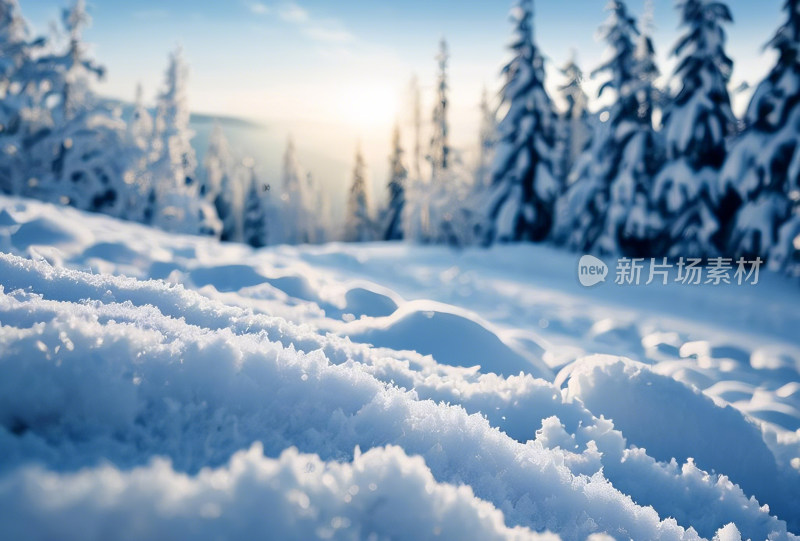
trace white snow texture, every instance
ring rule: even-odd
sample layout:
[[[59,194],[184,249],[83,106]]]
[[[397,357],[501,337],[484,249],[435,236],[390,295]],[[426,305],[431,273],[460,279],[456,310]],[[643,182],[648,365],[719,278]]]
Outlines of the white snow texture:
[[[686,287],[642,288],[630,295],[581,289],[571,272],[574,256],[539,246],[503,246],[454,254],[446,248],[387,244],[252,248],[202,238],[175,235],[43,203],[0,196],[0,530],[4,539],[579,539],[602,533],[617,539],[794,539],[800,528],[800,353],[797,337],[799,293],[778,276],[765,272],[758,290],[694,288],[688,311]],[[775,308],[767,315],[752,312],[766,302]]]

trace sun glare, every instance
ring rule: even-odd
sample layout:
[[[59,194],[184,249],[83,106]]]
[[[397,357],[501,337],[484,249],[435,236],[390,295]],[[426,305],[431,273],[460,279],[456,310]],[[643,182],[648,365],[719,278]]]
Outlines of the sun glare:
[[[337,102],[337,114],[342,121],[356,128],[363,129],[374,129],[390,127],[397,117],[397,103],[398,99],[396,90],[390,84],[368,83],[363,84],[353,84],[342,89]]]

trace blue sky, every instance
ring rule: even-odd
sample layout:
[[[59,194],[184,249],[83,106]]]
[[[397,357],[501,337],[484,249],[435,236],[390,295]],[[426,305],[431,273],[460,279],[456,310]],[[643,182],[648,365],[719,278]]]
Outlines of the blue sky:
[[[88,0],[94,23],[84,36],[93,46],[93,55],[108,68],[108,79],[99,86],[100,93],[130,100],[139,81],[152,99],[160,86],[168,52],[180,43],[191,66],[190,103],[195,111],[249,117],[294,133],[301,151],[303,146],[348,160],[357,141],[361,142],[376,175],[382,175],[392,125],[397,118],[405,125],[408,80],[416,72],[423,87],[424,114],[427,119],[435,73],[434,57],[439,39],[444,35],[450,43],[451,128],[453,143],[466,149],[475,142],[478,119],[477,105],[483,85],[497,90],[499,69],[508,56],[505,46],[510,30],[507,16],[510,0],[409,0],[405,1],[307,0],[136,0]],[[604,0],[539,0],[536,4],[535,33],[540,46],[550,61],[548,86],[552,89],[559,81],[553,67],[563,65],[573,48],[586,73],[601,62],[604,46],[595,40],[597,29],[606,17]],[[733,87],[742,81],[757,82],[773,63],[773,56],[761,50],[782,18],[781,0],[730,0],[735,23],[729,27],[728,51],[736,62]],[[678,34],[676,14],[672,0],[655,0],[655,39],[664,72],[672,70],[668,54]],[[65,2],[59,0],[20,0],[21,9],[36,31],[45,33]],[[639,15],[645,0],[630,0],[629,8]],[[746,93],[736,98],[739,109],[746,102]]]
[[[252,116],[267,119],[279,116],[336,117],[328,108],[339,89],[346,92],[362,85],[382,90],[387,86],[400,95],[412,72],[417,72],[423,84],[431,85],[435,67],[432,59],[439,38],[446,35],[452,51],[453,102],[456,109],[479,98],[481,85],[496,86],[498,69],[507,55],[503,48],[510,30],[507,21],[508,2],[493,0],[413,0],[401,2],[339,0],[302,0],[298,3],[266,0],[89,0],[95,23],[85,36],[94,46],[95,56],[110,69],[103,91],[116,97],[131,97],[137,80],[153,93],[157,89],[169,49],[181,43],[192,66],[193,82],[191,97],[196,110]],[[536,7],[536,34],[542,48],[554,65],[562,64],[574,47],[587,72],[600,61],[603,47],[595,41],[596,29],[605,17],[604,0],[538,1]],[[735,79],[752,79],[765,71],[761,48],[781,18],[779,0],[738,0],[729,2],[737,22],[729,28],[729,52],[739,63]],[[661,57],[665,57],[676,36],[676,17],[671,0],[656,0],[656,39]],[[37,30],[46,31],[64,1],[56,0],[20,0],[23,12]],[[632,12],[641,12],[642,0],[630,1]]]

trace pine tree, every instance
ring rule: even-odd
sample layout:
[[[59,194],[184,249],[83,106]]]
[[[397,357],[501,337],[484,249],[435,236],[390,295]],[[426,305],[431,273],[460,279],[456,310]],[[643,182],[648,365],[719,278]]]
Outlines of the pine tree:
[[[297,159],[293,140],[289,137],[283,160],[282,185],[283,183],[282,204],[283,230],[283,242],[290,244],[300,244],[312,242],[311,233],[314,228],[312,203],[310,189],[307,181],[308,177],[302,170]]]
[[[648,216],[645,197],[649,191],[652,175],[658,167],[657,155],[650,108],[640,100],[642,88],[652,85],[652,78],[641,73],[646,58],[638,58],[635,42],[639,34],[635,21],[621,0],[609,2],[609,18],[600,30],[610,49],[609,60],[595,70],[594,74],[607,73],[609,78],[601,85],[600,93],[613,92],[615,102],[603,112],[604,119],[591,144],[573,168],[570,188],[558,204],[558,221],[554,235],[556,240],[578,250],[605,252],[641,252],[647,249],[655,223],[628,223]],[[650,39],[639,37],[641,43]]]
[[[411,80],[409,87],[411,115],[411,123],[413,143],[412,147],[410,176],[407,180],[406,187],[404,191],[405,201],[402,214],[403,238],[415,242],[425,242],[429,241],[430,213],[428,195],[430,188],[428,178],[423,178],[422,165],[422,122],[420,89],[418,80],[415,74]]]
[[[202,174],[198,176],[198,194],[211,201],[215,201],[221,190],[222,179],[228,174],[231,166],[231,158],[227,140],[221,127],[218,123],[214,123],[210,134],[208,147],[203,160]]]
[[[687,30],[675,46],[673,53],[678,59],[675,75],[681,86],[665,111],[663,133],[665,138],[667,163],[656,178],[652,196],[665,222],[665,241],[669,247],[669,254],[676,256],[706,256],[717,253],[716,241],[720,233],[720,225],[712,208],[710,187],[717,182],[719,171],[726,157],[726,138],[734,132],[736,123],[731,107],[727,87],[732,69],[732,62],[725,52],[724,47],[726,39],[723,24],[733,21],[730,12],[723,2],[715,0],[685,0],[678,4],[682,25]]]
[[[310,242],[319,244],[327,241],[330,235],[331,227],[331,207],[329,198],[317,183],[315,179],[310,172],[307,174],[309,221],[310,233],[309,231]]]
[[[37,131],[26,151],[31,160],[26,164],[30,180],[23,193],[37,198],[69,204],[85,210],[104,212],[119,216],[124,213],[124,201],[130,187],[122,181],[128,176],[129,163],[125,143],[125,127],[119,113],[98,100],[91,89],[93,81],[103,76],[105,70],[88,57],[82,33],[91,22],[84,0],[76,0],[72,7],[62,11],[62,21],[68,40],[65,51],[43,55],[37,58],[36,78],[43,83],[35,116],[45,120],[35,126]]]
[[[392,151],[389,161],[390,172],[388,186],[389,198],[384,221],[383,240],[401,240],[403,236],[403,218],[405,202],[405,191],[408,172],[403,162],[403,150],[401,144],[401,137],[399,125],[396,125],[393,132]]]
[[[663,151],[660,142],[653,129],[653,113],[658,97],[655,81],[659,74],[655,59],[655,52],[650,34],[652,3],[649,3],[642,22],[643,31],[639,34],[635,50],[629,90],[635,99],[637,114],[634,120],[632,116],[630,126],[619,125],[616,139],[622,150],[618,162],[616,174],[610,185],[610,199],[603,232],[598,242],[599,251],[636,256],[652,255],[661,251],[656,243],[662,224],[660,217],[647,198],[652,189],[653,178],[663,163]]]
[[[28,180],[29,138],[38,130],[29,119],[24,118],[25,112],[35,109],[38,92],[38,67],[34,59],[40,55],[44,39],[30,40],[28,26],[20,11],[17,0],[0,0],[0,193],[18,194],[22,193],[24,183]]]
[[[152,166],[157,206],[153,220],[154,224],[168,231],[184,233],[218,236],[222,227],[213,206],[199,195],[198,186],[195,180],[196,158],[191,142],[192,133],[189,128],[190,115],[187,97],[188,68],[183,57],[182,49],[178,48],[170,56],[163,89],[159,96],[155,126],[155,150],[156,158]]]
[[[416,75],[411,78],[410,86],[412,117],[413,135],[414,141],[412,158],[412,174],[414,179],[422,179],[421,165],[422,159],[421,140],[422,134],[421,101],[419,83]]]
[[[17,0],[0,0],[0,74],[2,74],[4,89],[7,89],[7,81],[12,74],[28,56],[26,48],[28,35],[28,26],[21,14]]]
[[[558,150],[556,154],[558,157],[554,164],[557,176],[561,179],[567,179],[571,170],[579,155],[587,148],[591,134],[588,116],[588,97],[583,88],[583,71],[578,67],[574,51],[568,63],[560,71],[566,80],[559,88],[568,106],[559,119],[558,126],[558,134],[556,138]]]
[[[153,186],[152,178],[150,170],[150,162],[152,158],[153,134],[153,120],[144,103],[142,85],[138,84],[136,90],[134,108],[126,127],[126,135],[123,148],[117,158],[127,164],[124,179],[127,189],[123,195],[121,215],[124,219],[147,223],[152,217],[153,209],[149,208],[148,196]]]
[[[63,77],[56,79],[50,94],[59,96],[61,103],[60,111],[65,119],[70,119],[93,106],[95,102],[94,96],[90,89],[90,76],[104,77],[105,69],[87,57],[87,48],[83,40],[83,33],[91,24],[92,20],[87,10],[85,0],[76,0],[71,8],[62,10],[62,22],[68,36],[69,43],[65,54],[47,58],[46,61],[54,67],[62,71]]]
[[[187,95],[188,77],[188,68],[182,50],[179,46],[170,56],[163,90],[159,95],[155,128],[159,139],[160,160],[164,167],[166,179],[164,189],[180,189],[187,187],[193,192],[197,189],[194,177],[197,164],[195,153],[191,145],[192,133],[189,128],[190,114]]]
[[[446,41],[443,38],[440,42],[440,50],[436,57],[438,65],[437,90],[436,104],[432,116],[433,133],[431,139],[428,159],[431,167],[431,178],[434,183],[446,172],[449,166],[451,149],[449,145],[448,104],[447,63],[449,59],[449,55]]]
[[[243,231],[244,241],[252,247],[259,248],[266,246],[268,243],[268,225],[266,207],[262,192],[262,184],[258,178],[253,168],[249,168],[249,179],[247,193],[245,200]]]
[[[372,240],[372,225],[369,213],[369,206],[366,182],[366,168],[360,146],[357,150],[353,176],[347,203],[347,212],[345,226],[345,240],[349,242],[364,242]]]
[[[638,39],[635,52],[634,89],[639,106],[639,117],[652,125],[654,112],[658,109],[663,100],[662,92],[656,87],[655,82],[661,74],[656,61],[656,54],[652,39],[652,35],[654,24],[654,0],[646,0],[644,13],[641,18],[641,32]]]
[[[209,145],[203,161],[203,175],[200,188],[200,194],[213,203],[222,224],[220,239],[224,241],[235,241],[241,239],[240,225],[243,197],[241,186],[235,175],[233,160],[229,149],[228,142],[220,125],[215,124],[209,140]]]
[[[552,226],[552,205],[561,188],[553,173],[553,155],[555,116],[550,99],[544,87],[544,61],[533,39],[533,0],[520,0],[512,10],[511,19],[515,26],[514,37],[510,47],[514,54],[512,59],[503,69],[505,83],[502,93],[502,100],[508,110],[498,126],[498,148],[492,171],[492,185],[486,211],[488,227],[487,241],[543,240]]]
[[[788,18],[779,28],[769,44],[778,54],[777,63],[755,90],[745,116],[746,129],[733,146],[720,176],[718,205],[737,208],[726,243],[727,251],[733,256],[772,258],[771,264],[779,268],[798,263],[794,241],[800,230],[800,212],[797,208],[800,191],[800,95],[797,90],[800,86],[800,0],[787,0],[783,6]]]
[[[134,108],[127,126],[128,139],[131,144],[139,148],[143,151],[148,151],[152,144],[153,124],[153,120],[144,103],[143,90],[142,85],[138,84],[136,90],[134,104]]]
[[[487,90],[484,86],[482,93],[480,105],[480,118],[478,156],[478,162],[475,175],[475,183],[477,188],[482,189],[488,186],[491,181],[491,164],[495,155],[497,140],[497,118],[495,109],[491,106]]]

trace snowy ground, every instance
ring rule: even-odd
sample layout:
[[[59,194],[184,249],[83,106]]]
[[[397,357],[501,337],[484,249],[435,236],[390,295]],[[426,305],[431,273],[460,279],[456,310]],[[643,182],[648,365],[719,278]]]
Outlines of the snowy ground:
[[[272,248],[258,251],[199,238],[172,236],[140,226],[28,201],[0,197],[0,499],[0,529],[8,539],[431,538],[470,539],[559,537],[572,540],[603,532],[617,539],[794,539],[800,527],[800,286],[764,272],[757,285],[698,287],[682,285],[619,286],[609,282],[585,290],[576,279],[577,256],[538,246],[510,246],[458,252],[444,248],[378,244]]]

